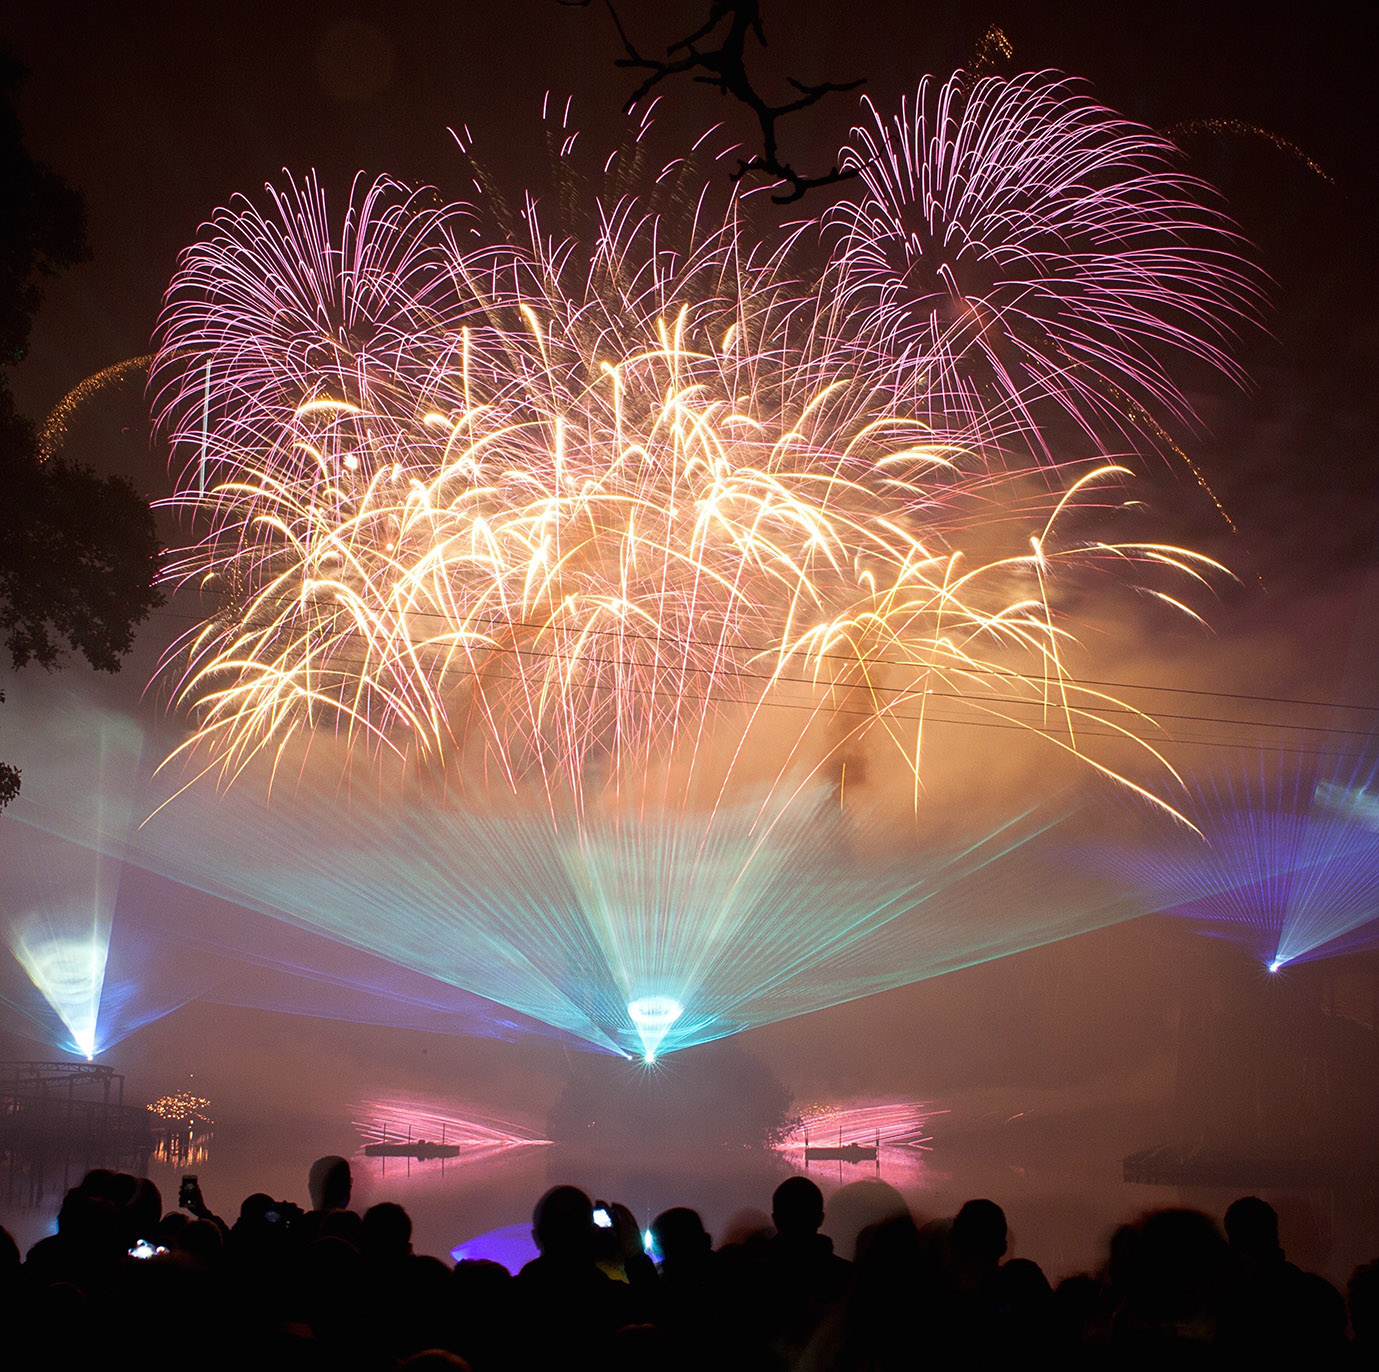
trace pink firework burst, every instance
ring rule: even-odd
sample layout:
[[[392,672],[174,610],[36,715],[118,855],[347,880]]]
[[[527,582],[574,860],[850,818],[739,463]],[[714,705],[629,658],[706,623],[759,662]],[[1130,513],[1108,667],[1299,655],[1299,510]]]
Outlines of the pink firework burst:
[[[471,285],[456,276],[454,235],[468,216],[467,206],[444,202],[432,188],[411,189],[392,179],[356,177],[345,210],[333,216],[314,172],[280,189],[268,184],[263,211],[243,196],[217,212],[182,258],[168,291],[159,323],[159,349],[151,381],[156,421],[183,456],[182,486],[199,484],[200,491],[236,478],[247,462],[294,478],[313,467],[311,453],[294,438],[294,420],[306,406],[328,405],[345,431],[336,436],[368,471],[377,466],[378,424],[354,418],[400,408],[411,418],[419,360],[457,328],[476,319]],[[482,271],[482,254],[470,254],[465,265]]]
[[[864,101],[873,122],[855,129],[841,156],[861,191],[824,216],[838,282],[838,329],[860,352],[908,372],[909,386],[940,428],[965,428],[986,441],[1016,438],[1047,453],[1049,425],[1060,409],[1095,440],[1111,434],[1158,446],[1166,439],[1161,424],[1191,421],[1191,408],[1168,366],[1185,355],[1240,381],[1229,351],[1236,329],[1258,317],[1263,277],[1242,254],[1244,243],[1210,187],[1180,170],[1181,155],[1167,139],[1096,104],[1072,81],[1045,72],[977,80],[961,72],[940,83],[927,77],[894,119]]]

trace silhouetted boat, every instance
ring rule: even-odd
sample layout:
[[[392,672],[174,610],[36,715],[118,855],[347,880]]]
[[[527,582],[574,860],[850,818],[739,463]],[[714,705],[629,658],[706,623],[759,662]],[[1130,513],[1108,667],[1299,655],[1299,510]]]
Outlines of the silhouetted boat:
[[[457,1157],[461,1151],[460,1146],[420,1140],[414,1141],[382,1142],[366,1145],[363,1150],[366,1155],[372,1157],[409,1157],[422,1160]]]

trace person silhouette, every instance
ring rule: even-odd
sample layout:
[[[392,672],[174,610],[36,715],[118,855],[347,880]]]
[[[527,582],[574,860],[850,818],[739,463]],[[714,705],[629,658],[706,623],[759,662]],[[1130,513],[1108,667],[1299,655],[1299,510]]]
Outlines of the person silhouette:
[[[1344,1297],[1322,1277],[1303,1271],[1288,1260],[1279,1240],[1279,1221],[1275,1207],[1255,1195],[1233,1201],[1224,1215],[1224,1226],[1235,1269],[1220,1315],[1218,1341],[1243,1357],[1267,1364],[1299,1365],[1304,1359],[1335,1358],[1344,1342],[1346,1318]]]
[[[347,1209],[352,1195],[352,1175],[348,1159],[334,1155],[327,1155],[317,1159],[312,1163],[308,1177],[308,1189],[313,1212],[319,1212]]]
[[[826,1213],[820,1188],[806,1176],[787,1177],[776,1189],[772,1198],[772,1220],[777,1233],[761,1246],[757,1260],[759,1281],[754,1282],[756,1306],[754,1315],[765,1342],[790,1364],[796,1360],[823,1319],[843,1297],[851,1280],[852,1264],[834,1254],[832,1240],[819,1232]]]
[[[535,1369],[559,1366],[580,1368],[595,1365],[612,1333],[630,1320],[629,1285],[609,1279],[597,1266],[593,1201],[580,1188],[561,1184],[544,1193],[533,1209],[532,1236],[540,1254],[522,1267],[514,1282],[514,1333],[523,1345],[518,1351],[518,1365]]]

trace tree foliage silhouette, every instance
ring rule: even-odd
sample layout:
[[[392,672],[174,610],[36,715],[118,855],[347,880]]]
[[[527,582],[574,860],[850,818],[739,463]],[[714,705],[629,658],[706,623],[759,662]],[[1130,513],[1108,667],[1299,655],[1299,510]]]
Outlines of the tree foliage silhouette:
[[[46,280],[88,258],[83,198],[25,150],[14,98],[26,74],[11,54],[0,50],[0,201],[6,208],[0,219],[0,490],[0,634],[14,670],[35,662],[50,670],[60,666],[69,650],[80,654],[95,670],[115,672],[132,645],[135,628],[163,599],[154,584],[161,558],[151,510],[128,480],[101,475],[66,459],[41,460],[34,426],[16,410],[4,368],[23,360]],[[0,810],[18,796],[21,775],[15,766],[0,762]]]

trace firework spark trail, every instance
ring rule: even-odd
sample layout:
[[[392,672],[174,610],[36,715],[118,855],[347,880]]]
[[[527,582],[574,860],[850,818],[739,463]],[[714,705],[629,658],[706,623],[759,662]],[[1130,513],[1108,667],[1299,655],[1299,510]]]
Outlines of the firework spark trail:
[[[875,377],[856,388],[845,374],[812,391],[814,338],[793,340],[814,319],[774,259],[755,265],[732,216],[672,252],[668,227],[625,200],[608,213],[584,268],[572,244],[545,236],[529,203],[530,243],[504,286],[483,249],[493,296],[478,297],[479,271],[460,261],[447,274],[471,290],[462,315],[509,324],[433,332],[379,328],[414,351],[375,385],[364,370],[294,371],[316,343],[282,342],[283,371],[261,396],[251,373],[223,403],[237,475],[183,501],[210,507],[212,533],[177,567],[179,575],[229,587],[231,608],[193,636],[180,689],[223,776],[325,721],[373,745],[443,759],[480,731],[510,785],[533,769],[578,791],[591,754],[637,770],[700,735],[731,705],[753,715],[789,683],[813,688],[817,709],[859,693],[878,702],[873,721],[900,737],[899,719],[936,689],[981,698],[999,713],[1002,696],[1041,702],[1069,743],[1112,702],[1072,680],[1055,583],[1072,568],[1153,566],[1200,581],[1222,570],[1197,554],[1160,545],[1059,539],[1085,491],[1125,472],[1108,464],[1079,476],[1026,533],[1025,549],[983,563],[964,557],[963,540],[990,541],[990,512],[1014,505],[985,455],[968,453],[903,413],[877,410]],[[199,370],[194,301],[201,301],[213,369],[225,338],[253,334],[252,320],[226,329],[217,285],[225,244],[209,259],[193,252],[173,292],[165,345],[186,383],[162,399],[176,441],[189,438],[175,416],[193,411]],[[391,285],[406,278],[387,251],[362,252],[349,211],[338,256],[371,261]],[[384,245],[426,254],[389,218]],[[350,267],[351,291],[372,300],[383,295]],[[919,731],[900,749],[919,778]],[[324,296],[324,264],[308,278],[314,296]],[[331,248],[315,243],[311,261],[328,264]]]
[[[354,471],[393,461],[385,447],[400,414],[409,418],[419,377],[416,373],[462,323],[475,323],[466,283],[452,277],[466,206],[441,204],[433,190],[408,190],[389,178],[357,179],[338,229],[328,214],[325,193],[312,174],[281,189],[265,187],[272,211],[264,216],[244,198],[213,216],[201,239],[185,252],[160,319],[160,344],[150,380],[156,417],[179,460],[184,491],[197,479],[199,497],[248,471],[312,483],[319,460],[297,419],[319,404],[333,441]],[[472,252],[464,261],[468,270],[482,273],[486,255]],[[389,414],[376,433],[371,424],[380,408]]]
[[[457,1113],[452,1105],[400,1096],[374,1097],[355,1106],[353,1126],[365,1144],[406,1141],[457,1144],[464,1149],[458,1163],[465,1165],[520,1149],[548,1145],[550,1141],[516,1124],[474,1112]]]
[[[919,411],[938,425],[958,425],[1001,440],[1015,434],[1045,452],[1049,401],[1096,439],[1117,430],[1142,443],[1153,437],[1135,424],[1126,401],[1156,418],[1191,419],[1191,407],[1168,370],[1166,355],[1194,358],[1240,381],[1230,350],[1235,328],[1258,319],[1262,278],[1244,257],[1242,239],[1207,185],[1179,171],[1177,150],[1166,139],[1095,104],[1074,83],[1043,71],[1012,78],[927,78],[894,119],[864,101],[871,122],[854,130],[841,164],[857,172],[861,194],[824,215],[833,247],[842,331],[912,376]]]
[[[960,903],[998,868],[973,851],[943,855],[924,889],[888,867],[861,885],[849,868],[815,890],[828,914],[792,921],[794,855],[850,749],[878,745],[909,771],[917,813],[936,704],[1028,729],[1177,816],[1160,791],[1177,778],[1151,744],[1152,721],[1077,679],[1079,605],[1089,588],[1138,591],[1193,617],[1179,586],[1206,587],[1225,571],[1202,555],[1154,540],[1102,536],[1131,474],[1115,461],[1054,462],[1043,426],[1050,403],[1091,433],[1123,439],[1137,406],[1172,420],[1187,409],[1159,354],[1166,347],[1234,374],[1224,346],[1257,294],[1229,224],[1169,162],[1171,148],[1044,75],[921,87],[914,110],[857,137],[863,199],[824,216],[835,255],[821,275],[806,262],[815,226],[791,226],[769,246],[750,234],[742,197],[715,211],[703,190],[666,215],[634,194],[592,201],[592,231],[553,231],[530,196],[514,221],[494,226],[484,198],[465,206],[387,180],[357,181],[338,226],[313,176],[216,214],[170,285],[152,381],[158,420],[181,464],[176,499],[201,537],[172,570],[210,599],[210,612],[167,661],[195,733],[175,755],[226,782],[321,748],[358,779],[383,770],[389,756],[468,795],[431,822],[502,873],[514,850],[531,860],[529,901],[416,850],[412,862],[438,868],[436,892],[399,891],[399,916],[372,930],[370,881],[349,878],[326,916],[290,896],[297,845],[255,900],[544,1018],[622,1052],[633,1007],[674,1047],[1008,949],[1009,932],[960,932]],[[1157,779],[1145,786],[1111,760],[1126,740]],[[689,870],[705,878],[705,902],[690,909],[675,888]],[[1058,936],[1047,910],[1014,934],[1015,943]],[[515,816],[476,815],[475,795],[515,798]],[[331,848],[317,877],[329,884],[352,865]],[[832,969],[827,992],[810,981],[825,958]],[[1013,436],[1024,458],[992,445]]]
[[[808,1107],[801,1113],[800,1120],[780,1144],[783,1149],[802,1150],[812,1143],[817,1146],[877,1143],[884,1146],[923,1149],[930,1141],[929,1120],[938,1114],[947,1113],[925,1102],[909,1101],[888,1101],[868,1104],[836,1105],[819,1105]]]

